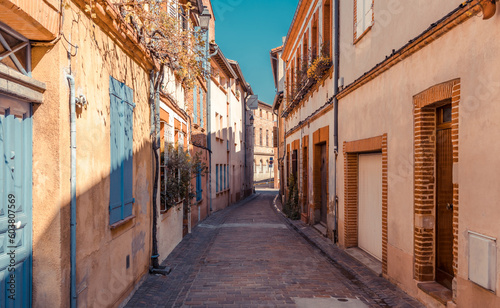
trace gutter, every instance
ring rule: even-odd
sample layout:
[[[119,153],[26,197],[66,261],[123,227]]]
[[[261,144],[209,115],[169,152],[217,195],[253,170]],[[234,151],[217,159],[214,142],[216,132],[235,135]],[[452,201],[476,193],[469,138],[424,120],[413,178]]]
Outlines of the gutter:
[[[334,209],[334,216],[333,239],[334,243],[338,243],[338,207],[337,184],[337,161],[339,144],[338,143],[338,129],[339,131],[338,122],[338,100],[337,96],[339,89],[338,82],[339,84],[339,65],[340,47],[339,49],[340,41],[340,33],[339,29],[340,25],[339,0],[334,0],[334,26],[335,30],[334,37],[334,96],[333,102],[334,104],[334,153],[335,157],[334,162],[334,179],[333,183]]]
[[[70,303],[70,308],[77,308],[76,279],[76,110],[75,87],[75,81],[72,75],[68,74],[66,77],[69,83],[70,89],[70,136],[71,168],[71,186],[70,190],[71,192],[70,215],[70,296],[71,294]]]

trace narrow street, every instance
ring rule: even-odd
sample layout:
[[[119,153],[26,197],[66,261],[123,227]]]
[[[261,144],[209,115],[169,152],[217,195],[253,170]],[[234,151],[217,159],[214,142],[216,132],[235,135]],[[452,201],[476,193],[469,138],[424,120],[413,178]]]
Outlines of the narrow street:
[[[224,210],[215,213],[196,227],[190,235],[186,236],[164,263],[173,269],[168,276],[149,276],[125,307],[319,307],[420,307],[420,304],[365,268],[346,268],[338,264],[346,262],[332,260],[312,245],[286,223],[285,219],[273,208],[274,191],[269,190],[259,192],[255,195]],[[362,279],[355,278],[360,275],[364,275]]]

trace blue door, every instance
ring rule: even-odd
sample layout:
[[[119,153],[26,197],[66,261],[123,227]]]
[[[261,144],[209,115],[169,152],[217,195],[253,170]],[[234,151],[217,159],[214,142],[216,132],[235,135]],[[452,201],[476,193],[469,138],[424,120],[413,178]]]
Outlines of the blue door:
[[[0,307],[31,307],[32,282],[32,137],[31,105],[0,95]]]

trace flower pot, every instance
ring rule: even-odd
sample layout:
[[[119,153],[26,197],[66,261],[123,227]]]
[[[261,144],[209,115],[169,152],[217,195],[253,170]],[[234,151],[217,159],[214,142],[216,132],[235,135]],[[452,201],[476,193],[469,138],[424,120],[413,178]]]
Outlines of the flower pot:
[[[483,11],[483,20],[489,19],[490,18],[494,16],[496,12],[496,4],[495,2],[490,0],[486,0],[481,3],[482,13]]]

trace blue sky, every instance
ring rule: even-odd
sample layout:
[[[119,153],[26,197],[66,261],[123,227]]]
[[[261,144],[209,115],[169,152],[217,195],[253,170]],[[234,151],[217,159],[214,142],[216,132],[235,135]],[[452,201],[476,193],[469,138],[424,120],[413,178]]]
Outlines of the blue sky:
[[[251,84],[254,93],[258,95],[260,100],[268,104],[272,105],[275,94],[275,90],[273,81],[269,54],[270,50],[282,44],[282,37],[286,36],[299,0],[212,0],[212,6],[216,20],[215,33],[215,40],[227,58],[238,61],[247,82]]]

